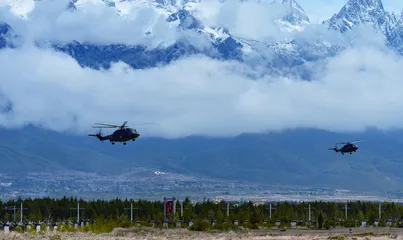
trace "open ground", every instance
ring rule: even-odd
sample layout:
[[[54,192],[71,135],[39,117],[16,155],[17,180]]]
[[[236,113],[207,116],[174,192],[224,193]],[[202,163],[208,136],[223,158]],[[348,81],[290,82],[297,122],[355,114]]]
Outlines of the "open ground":
[[[386,239],[403,239],[403,228],[378,228],[374,227],[349,229],[347,228],[336,228],[328,230],[298,229],[288,229],[284,231],[277,229],[243,230],[223,232],[221,231],[199,232],[191,231],[187,229],[158,229],[145,227],[123,229],[121,228],[115,229],[110,233],[98,234],[79,232],[44,232],[36,234],[11,232],[7,234],[0,232],[0,239],[47,239],[51,240],[64,239],[68,239],[93,240],[98,239],[102,240],[117,239],[168,239],[177,240],[194,239],[207,240],[212,239],[225,240],[246,239],[261,240],[265,239],[269,240],[280,239],[314,240],[325,239],[345,240],[349,239],[353,240],[366,239],[366,240],[373,239],[381,240]]]

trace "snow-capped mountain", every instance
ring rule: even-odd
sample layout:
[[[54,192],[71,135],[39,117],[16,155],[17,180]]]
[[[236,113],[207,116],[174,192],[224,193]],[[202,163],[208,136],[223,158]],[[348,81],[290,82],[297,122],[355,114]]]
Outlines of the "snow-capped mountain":
[[[344,33],[349,31],[359,26],[365,25],[373,28],[377,32],[384,36],[388,46],[400,53],[403,54],[403,23],[402,14],[390,13],[385,10],[381,0],[349,0],[337,14],[333,15],[331,19],[323,22],[324,24],[328,24],[329,28]]]
[[[310,22],[309,18],[306,14],[302,7],[295,1],[297,0],[283,0],[282,3],[283,4],[288,5],[290,10],[289,14],[286,15],[283,19],[283,20],[288,22],[294,25],[297,25],[306,24]]]
[[[349,0],[338,13],[334,15],[331,19],[325,22],[332,28],[339,31],[344,32],[350,30],[355,26],[362,24],[367,24],[371,25],[385,34],[389,32],[390,22],[392,20],[394,20],[394,16],[386,12],[381,1],[382,0]]]
[[[289,33],[290,38],[268,42],[254,39],[248,39],[238,36],[222,26],[209,26],[198,19],[195,10],[199,0],[154,0],[150,1],[142,0],[72,0],[67,9],[79,11],[90,3],[105,4],[116,9],[120,15],[127,15],[134,9],[145,5],[157,9],[159,13],[166,17],[166,21],[176,25],[179,30],[195,33],[202,38],[208,39],[212,45],[207,49],[193,45],[186,37],[180,38],[177,42],[171,45],[149,49],[144,46],[117,44],[102,45],[76,41],[66,43],[52,42],[54,49],[65,52],[76,58],[81,65],[96,68],[108,68],[112,62],[123,61],[135,68],[142,68],[153,67],[159,64],[166,64],[171,61],[187,55],[196,54],[203,54],[213,58],[238,60],[248,63],[252,66],[264,65],[266,70],[273,74],[277,72],[299,75],[303,78],[309,79],[309,75],[304,67],[305,63],[314,61],[335,55],[343,49],[349,47],[346,43],[333,42],[324,35],[317,34],[315,39],[305,39]],[[341,10],[323,24],[328,25],[331,30],[336,32],[345,33],[362,24],[371,26],[386,37],[388,46],[403,54],[403,20],[401,14],[389,13],[383,7],[381,0],[349,0]],[[280,19],[273,19],[273,23],[277,24],[280,32],[300,32],[310,25],[309,18],[301,6],[294,0],[282,0],[281,5],[288,7],[287,15]],[[13,31],[6,23],[0,29],[0,47],[6,47],[6,35]],[[11,6],[15,9],[19,8],[17,2],[12,2]],[[146,31],[144,35],[153,35],[152,31]],[[30,6],[26,2],[31,0],[18,0],[24,2],[25,6]]]

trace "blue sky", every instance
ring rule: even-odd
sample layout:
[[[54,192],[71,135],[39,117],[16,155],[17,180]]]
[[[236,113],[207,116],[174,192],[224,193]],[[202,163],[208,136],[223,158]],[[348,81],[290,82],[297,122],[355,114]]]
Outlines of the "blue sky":
[[[310,18],[312,22],[320,22],[324,20],[328,19],[334,14],[338,12],[348,0],[297,0],[301,5],[307,13]],[[383,3],[386,10],[390,11],[399,12],[403,9],[403,0],[382,0]]]

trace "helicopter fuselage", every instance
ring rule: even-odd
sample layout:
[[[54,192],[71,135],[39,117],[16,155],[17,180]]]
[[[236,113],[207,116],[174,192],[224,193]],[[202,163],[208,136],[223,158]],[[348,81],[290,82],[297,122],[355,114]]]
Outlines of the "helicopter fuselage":
[[[343,148],[338,149],[338,152],[341,152],[342,154],[346,153],[350,153],[351,154],[352,152],[356,152],[357,149],[358,151],[358,147],[354,144],[347,144],[342,147]]]
[[[126,128],[127,129],[121,129],[114,131],[114,133],[110,135],[103,136],[99,133],[95,134],[89,134],[89,136],[94,136],[98,138],[101,141],[109,140],[112,144],[115,144],[115,142],[122,142],[125,146],[126,144],[126,142],[131,140],[133,141],[141,135],[135,130],[134,131],[130,129]]]
[[[134,140],[140,136],[140,134],[136,131],[132,131],[131,129],[125,128],[127,129],[120,129],[113,132],[114,133],[108,136],[108,140],[113,143],[114,142],[126,142],[132,140]]]

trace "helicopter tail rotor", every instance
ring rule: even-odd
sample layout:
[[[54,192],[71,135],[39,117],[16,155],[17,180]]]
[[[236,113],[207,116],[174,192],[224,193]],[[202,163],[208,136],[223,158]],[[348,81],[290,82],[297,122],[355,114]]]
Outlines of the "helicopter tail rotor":
[[[93,134],[88,134],[88,136],[94,136],[98,138],[100,140],[102,140],[102,129],[100,128],[97,133]]]

